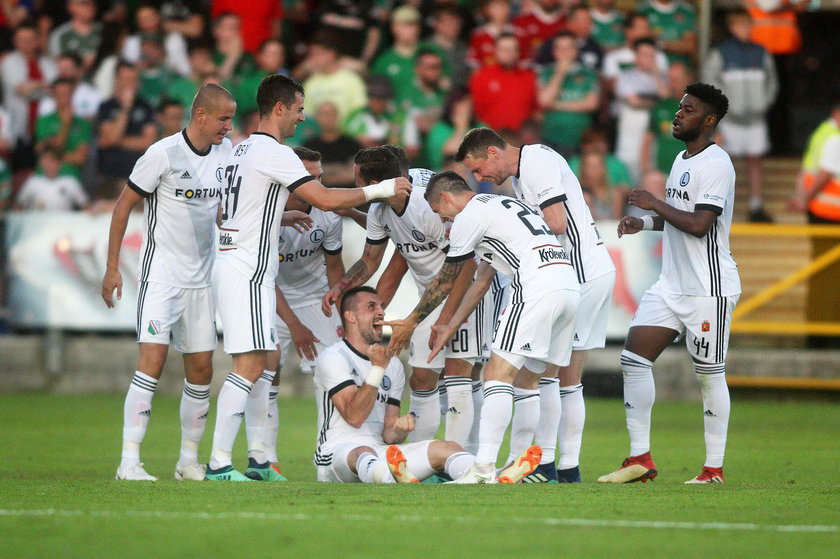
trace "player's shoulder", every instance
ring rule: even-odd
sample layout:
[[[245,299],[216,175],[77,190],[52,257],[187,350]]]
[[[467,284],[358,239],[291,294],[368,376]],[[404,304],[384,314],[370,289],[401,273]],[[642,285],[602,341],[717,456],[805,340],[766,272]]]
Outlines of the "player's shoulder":
[[[712,144],[700,154],[704,156],[701,160],[706,167],[714,165],[715,166],[723,168],[730,168],[734,170],[730,155],[721,147],[717,144]]]
[[[317,361],[319,364],[330,365],[324,369],[322,374],[326,374],[336,366],[336,364],[347,363],[344,354],[345,342],[342,340],[339,341],[322,350],[317,357]],[[315,371],[316,375],[321,368],[320,366],[315,368]]]
[[[181,131],[158,140],[149,146],[146,151],[146,154],[166,153],[169,148],[176,147],[188,147],[184,138],[184,132]]]

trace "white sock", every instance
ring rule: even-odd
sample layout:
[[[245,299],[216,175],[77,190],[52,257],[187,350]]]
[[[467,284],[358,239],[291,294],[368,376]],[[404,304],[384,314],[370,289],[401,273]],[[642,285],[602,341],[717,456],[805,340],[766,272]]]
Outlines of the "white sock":
[[[540,421],[540,389],[526,389],[513,387],[513,415],[510,438],[510,451],[506,463],[510,463],[532,444],[537,427]]]
[[[444,471],[454,480],[458,479],[464,475],[472,466],[475,463],[476,457],[466,452],[458,452],[448,457],[445,463]]]
[[[476,454],[478,447],[478,438],[481,415],[481,411],[484,400],[484,393],[482,387],[482,382],[480,381],[472,381],[473,422],[471,428],[467,444],[464,447],[466,451],[472,454]]]
[[[123,439],[121,462],[121,466],[128,466],[140,462],[140,446],[144,439],[150,417],[152,400],[158,380],[139,371],[135,371],[135,374],[128,389],[124,405],[124,416]]]
[[[357,460],[356,467],[358,476],[363,483],[397,483],[393,477],[388,466],[387,461],[369,452],[364,452]]]
[[[440,415],[445,418],[448,408],[447,387],[445,377],[441,377],[438,381],[437,387],[438,391],[439,399]]]
[[[494,467],[497,459],[499,450],[506,430],[511,421],[512,414],[513,394],[513,385],[499,381],[485,381],[484,386],[484,401],[481,412],[481,421],[479,435],[479,447],[475,460],[482,465],[490,465]]]
[[[434,439],[440,424],[441,414],[440,416],[439,395],[437,388],[430,390],[412,390],[410,398],[410,407],[411,413],[415,415],[415,429],[411,435],[411,442],[417,442]]]
[[[445,439],[456,443],[463,447],[467,445],[472,427],[474,418],[472,388],[472,382],[470,377],[444,377],[448,406],[445,418]]]
[[[630,442],[630,456],[637,456],[650,451],[650,433],[651,411],[655,396],[655,386],[652,371],[652,362],[625,349],[621,355],[621,365],[623,374],[626,421]]]
[[[246,433],[248,445],[248,456],[260,464],[267,462],[265,447],[265,432],[268,419],[268,396],[276,371],[264,370],[259,379],[254,384],[247,401],[245,411]]]
[[[695,363],[696,375],[700,384],[703,398],[704,414],[704,426],[706,450],[706,459],[705,466],[710,467],[721,468],[723,464],[730,411],[730,397],[725,376],[725,363],[709,364]]]
[[[534,443],[542,448],[542,455],[541,464],[553,464],[555,460],[558,432],[561,416],[562,405],[558,388],[559,382],[558,378],[541,378],[539,384],[539,400],[540,404],[539,413],[539,422],[534,435]]]
[[[210,404],[209,400],[210,390],[210,385],[198,385],[189,383],[185,379],[180,408],[181,432],[182,436],[180,453],[178,465],[185,466],[197,463],[199,446],[206,425]]]
[[[567,469],[579,466],[579,458],[585,421],[585,405],[583,395],[583,384],[559,387],[559,392],[562,402],[562,412],[559,427],[559,447],[560,453],[558,469]]]
[[[278,462],[277,451],[277,443],[279,428],[279,408],[277,402],[279,387],[275,386],[271,386],[269,390],[268,413],[268,418],[265,430],[265,439],[264,443],[267,460],[270,462]]]
[[[225,381],[220,391],[217,402],[216,424],[215,425],[213,447],[210,460],[210,468],[217,469],[226,466],[232,465],[232,449],[244,416],[247,403],[253,384],[246,379],[231,372]]]

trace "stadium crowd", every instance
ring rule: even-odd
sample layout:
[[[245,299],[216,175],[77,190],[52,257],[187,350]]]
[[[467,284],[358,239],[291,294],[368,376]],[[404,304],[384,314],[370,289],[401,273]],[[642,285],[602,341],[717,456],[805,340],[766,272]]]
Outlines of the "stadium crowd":
[[[391,143],[404,146],[414,167],[460,170],[451,161],[462,134],[478,123],[500,131],[512,144],[546,143],[565,156],[581,179],[595,218],[620,218],[630,187],[641,183],[661,193],[674,154],[681,148],[668,132],[680,93],[695,77],[722,87],[733,101],[729,128],[721,132],[731,154],[749,161],[751,194],[749,219],[770,220],[762,205],[760,156],[769,148],[764,117],[778,90],[772,54],[798,49],[796,38],[781,46],[779,25],[769,34],[759,5],[751,1],[727,21],[733,38],[716,49],[702,72],[697,68],[698,35],[695,8],[683,0],[645,0],[616,7],[616,0],[449,0],[396,2],[381,0],[354,2],[294,0],[243,3],[226,0],[68,0],[64,2],[8,0],[0,8],[0,49],[3,93],[0,108],[1,206],[28,209],[74,209],[115,199],[138,157],[155,141],[186,125],[194,91],[204,83],[219,83],[232,92],[238,106],[231,139],[236,143],[256,128],[255,92],[261,77],[275,73],[289,75],[305,85],[307,119],[288,143],[309,147],[323,153],[326,185],[350,185],[347,164],[359,148]],[[765,92],[759,103],[754,92]]]

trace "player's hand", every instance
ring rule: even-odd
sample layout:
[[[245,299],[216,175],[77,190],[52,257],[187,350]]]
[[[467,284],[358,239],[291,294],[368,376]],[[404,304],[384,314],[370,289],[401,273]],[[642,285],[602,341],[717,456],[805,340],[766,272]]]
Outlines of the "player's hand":
[[[636,188],[631,190],[628,197],[628,204],[633,205],[644,210],[653,210],[653,205],[658,199],[649,191],[640,188]]]
[[[401,435],[406,434],[412,432],[415,428],[415,417],[412,413],[408,413],[397,418],[394,423],[393,428],[397,433]]]
[[[625,234],[634,234],[642,230],[643,224],[642,220],[639,217],[625,216],[619,221],[617,229],[618,237],[620,238]]]
[[[388,364],[393,355],[386,347],[380,344],[371,344],[366,353],[373,366],[387,367]]]
[[[116,299],[121,301],[123,280],[121,274],[118,269],[107,271],[103,279],[101,295],[108,308],[113,308],[115,305],[113,297],[114,295],[114,291],[116,288]]]
[[[332,317],[332,308],[335,304],[336,308],[341,295],[340,290],[336,287],[334,287],[326,293],[322,299],[322,311],[326,317]]]
[[[401,350],[408,346],[412,335],[418,324],[407,320],[403,319],[401,320],[387,321],[383,321],[381,325],[387,325],[392,327],[392,333],[389,345],[389,351],[394,355],[398,354]]]
[[[431,363],[438,353],[447,345],[454,335],[457,329],[447,324],[443,324],[433,326],[429,346],[431,350],[427,363]]]
[[[312,332],[311,330],[299,321],[295,326],[289,325],[290,332],[299,357],[312,361],[317,357],[317,349],[315,344],[320,341]]]
[[[395,180],[395,195],[403,199],[408,198],[412,190],[412,186],[410,181],[404,177],[397,177]]]
[[[313,219],[307,214],[301,211],[293,210],[288,210],[283,213],[281,219],[281,226],[292,226],[298,233],[302,233],[311,229],[314,223]]]

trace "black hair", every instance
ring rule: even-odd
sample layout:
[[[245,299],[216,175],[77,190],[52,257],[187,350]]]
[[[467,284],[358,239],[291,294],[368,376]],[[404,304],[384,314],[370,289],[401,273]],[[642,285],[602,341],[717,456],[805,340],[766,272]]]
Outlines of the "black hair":
[[[263,118],[269,116],[278,102],[289,108],[294,104],[297,94],[304,95],[304,89],[299,83],[285,76],[277,74],[273,74],[263,78],[259,85],[257,93],[257,103],[260,115]]]
[[[400,146],[393,144],[386,144],[381,146],[393,153],[398,160],[401,173],[404,176],[408,176],[410,165],[407,153],[406,153],[405,149]]]
[[[727,114],[729,106],[729,100],[722,91],[710,84],[700,82],[696,82],[686,86],[685,93],[698,98],[712,110],[710,112],[716,116],[718,123]]]
[[[469,186],[462,176],[453,171],[443,171],[432,176],[427,185],[424,196],[427,201],[434,195],[439,195],[440,192],[472,192]]]
[[[654,48],[657,48],[657,43],[653,38],[647,37],[642,37],[635,40],[632,45],[632,48],[635,52],[640,47],[644,45],[648,45]]]
[[[303,161],[308,161],[317,162],[321,161],[322,157],[321,153],[303,146],[296,146],[292,149],[298,157]]]
[[[355,298],[356,295],[360,293],[368,293],[377,294],[376,289],[370,286],[362,285],[350,289],[342,296],[340,304],[340,315],[343,325],[344,323],[344,313],[348,310],[355,310],[355,306],[351,308],[351,303]]]
[[[502,149],[508,144],[494,131],[488,128],[476,128],[469,131],[464,137],[455,155],[455,162],[463,162],[467,156],[480,157],[486,157],[487,149],[492,146]]]
[[[395,154],[385,146],[376,146],[378,147],[365,148],[359,151],[354,158],[354,162],[359,168],[359,174],[361,178],[367,185],[375,181],[380,182],[389,179],[400,177],[402,174],[398,160]]]

